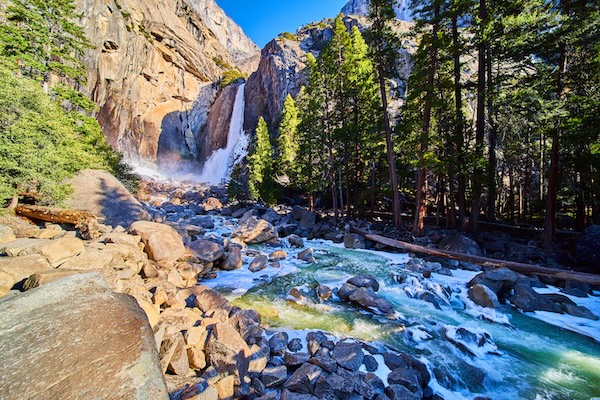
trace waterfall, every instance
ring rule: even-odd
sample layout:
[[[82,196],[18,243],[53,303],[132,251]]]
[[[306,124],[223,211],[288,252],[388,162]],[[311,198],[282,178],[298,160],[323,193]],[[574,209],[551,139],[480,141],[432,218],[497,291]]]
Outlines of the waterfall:
[[[201,174],[198,179],[201,182],[211,184],[220,184],[228,179],[235,164],[241,160],[246,153],[249,142],[249,138],[243,130],[245,101],[244,94],[244,83],[238,89],[235,99],[234,105],[227,138],[227,143],[226,148],[215,150],[205,163]]]

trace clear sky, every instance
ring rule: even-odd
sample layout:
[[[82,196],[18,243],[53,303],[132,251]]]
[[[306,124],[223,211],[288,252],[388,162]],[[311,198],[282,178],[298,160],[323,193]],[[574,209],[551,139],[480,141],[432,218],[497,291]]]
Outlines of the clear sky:
[[[307,23],[335,17],[348,0],[294,0],[290,1],[278,0],[215,0],[229,16],[241,26],[246,34],[261,48],[283,31],[295,32],[298,27]]]

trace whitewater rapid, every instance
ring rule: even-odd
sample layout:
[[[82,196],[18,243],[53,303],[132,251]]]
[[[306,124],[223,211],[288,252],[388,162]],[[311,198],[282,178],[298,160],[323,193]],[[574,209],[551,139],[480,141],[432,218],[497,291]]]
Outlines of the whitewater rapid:
[[[238,89],[236,95],[229,128],[226,147],[221,149],[215,150],[205,163],[202,172],[197,179],[201,182],[213,185],[220,184],[228,180],[234,165],[241,160],[245,154],[249,143],[249,136],[245,134],[243,127],[244,123],[245,100],[244,93],[245,84],[241,84]]]

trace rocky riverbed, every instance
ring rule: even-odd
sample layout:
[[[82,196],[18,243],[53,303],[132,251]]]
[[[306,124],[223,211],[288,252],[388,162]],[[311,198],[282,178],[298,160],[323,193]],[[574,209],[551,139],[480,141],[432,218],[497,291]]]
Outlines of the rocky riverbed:
[[[477,266],[363,250],[372,245],[301,207],[272,209],[256,205],[224,204],[226,195],[217,188],[157,182],[146,185],[143,199],[149,220],[123,226],[101,226],[101,237],[86,241],[77,238],[77,232],[52,224],[37,226],[6,217],[0,226],[0,311],[0,355],[12,361],[1,365],[0,398],[18,398],[29,381],[37,382],[32,392],[42,397],[78,398],[85,390],[128,397],[187,399],[265,398],[270,399],[311,398],[423,399],[456,398],[586,398],[599,395],[593,382],[600,378],[600,333],[598,292],[584,285],[569,283],[560,289],[505,269],[480,271]],[[441,237],[440,244],[478,249],[478,244],[462,236],[450,240]],[[571,375],[571,383],[536,377],[549,372]],[[101,375],[82,379],[99,364],[106,364]],[[572,334],[533,319],[530,315],[579,333]],[[549,354],[570,354],[574,360],[557,362]],[[520,336],[532,348],[519,350],[515,336]],[[36,373],[33,365],[45,365],[44,373]]]

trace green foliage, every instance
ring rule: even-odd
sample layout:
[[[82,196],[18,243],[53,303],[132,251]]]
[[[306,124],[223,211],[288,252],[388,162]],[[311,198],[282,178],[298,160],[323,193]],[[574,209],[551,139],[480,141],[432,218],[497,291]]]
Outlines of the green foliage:
[[[80,82],[85,81],[85,70],[79,57],[83,51],[90,47],[90,43],[85,36],[82,28],[73,21],[78,17],[72,0],[11,0],[3,11],[2,19],[7,21],[0,25],[0,55],[10,58],[17,64],[24,75],[30,77],[48,82],[51,73]]]
[[[298,41],[298,39],[297,35],[289,32],[283,32],[278,35],[278,38],[281,40]]]
[[[248,157],[248,169],[249,171],[248,184],[250,199],[255,200],[262,199],[266,201],[272,197],[268,189],[267,182],[272,173],[273,156],[273,152],[270,141],[270,136],[266,122],[262,116],[259,120],[257,128],[255,132],[255,142],[252,150]]]
[[[239,69],[235,68],[234,69],[230,69],[223,72],[223,75],[220,82],[220,88],[224,88],[237,81],[241,79],[241,80],[245,80],[247,77],[246,75],[242,73]]]
[[[297,167],[296,159],[299,148],[298,141],[298,133],[299,117],[297,108],[293,98],[288,94],[285,100],[279,127],[279,135],[277,141],[277,156],[276,160],[277,172],[279,175],[287,177],[288,181],[295,178],[297,174]]]

